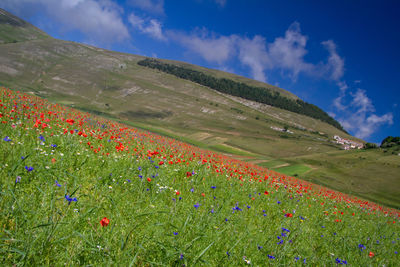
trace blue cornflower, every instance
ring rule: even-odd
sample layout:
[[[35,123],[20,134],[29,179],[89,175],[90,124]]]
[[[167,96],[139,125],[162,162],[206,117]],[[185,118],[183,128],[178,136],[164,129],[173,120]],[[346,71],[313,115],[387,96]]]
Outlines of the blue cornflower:
[[[26,158],[23,156],[21,156],[21,159],[24,160]]]
[[[216,189],[216,186],[211,186],[212,189]]]
[[[296,261],[300,259],[299,257],[295,257],[295,259]]]
[[[51,144],[51,147],[56,148],[58,146],[55,144]]]
[[[192,188],[189,190],[193,193],[194,192],[194,188]]]
[[[225,218],[225,221],[228,222],[228,220],[229,219]]]
[[[247,208],[250,209],[252,207],[248,205],[247,204]]]
[[[211,208],[213,209],[209,212],[213,214],[214,212],[214,208]]]
[[[193,206],[197,209],[197,207],[198,209],[200,205],[197,203]]]
[[[140,176],[138,177],[142,179],[144,177],[142,175],[138,175]]]
[[[156,165],[155,168],[158,169],[159,167],[160,166]]]
[[[335,259],[336,264],[342,264],[340,265],[347,264],[347,261],[346,260],[342,260],[338,258]]]
[[[43,142],[45,142],[45,139],[41,134],[38,138]]]
[[[17,176],[15,182],[16,183],[20,182],[21,181],[21,177],[19,176]]]
[[[61,183],[60,185],[56,179],[55,184],[57,187],[61,187]]]
[[[259,250],[260,250],[264,247],[257,245],[259,246],[257,246]]]
[[[72,198],[67,195],[65,195],[65,198],[68,202],[68,204],[71,204],[72,201],[77,202],[77,198]]]
[[[183,259],[184,255],[182,254],[180,254],[180,259]]]
[[[363,244],[359,244],[358,247],[362,250],[366,249],[366,248]]]
[[[282,231],[284,232],[287,231],[285,232],[289,232],[291,231],[285,228],[282,228]]]
[[[143,169],[139,166],[138,169],[140,171]]]
[[[130,183],[132,181],[129,179],[125,180]]]
[[[285,241],[281,240],[277,243],[279,245],[283,243]]]
[[[35,169],[32,167],[25,166],[25,169],[29,172],[33,171]]]
[[[277,204],[281,204],[281,202],[279,201],[277,201]]]
[[[228,257],[230,257],[230,253],[227,251],[226,253]]]
[[[177,236],[178,234],[178,232],[173,232],[173,235]]]
[[[275,259],[275,257],[271,255],[268,255],[268,258],[271,259]]]
[[[236,209],[238,211],[242,211],[242,209],[237,206],[233,207],[235,208],[231,208],[235,211]]]
[[[8,142],[12,141],[7,135],[3,140],[7,142]]]

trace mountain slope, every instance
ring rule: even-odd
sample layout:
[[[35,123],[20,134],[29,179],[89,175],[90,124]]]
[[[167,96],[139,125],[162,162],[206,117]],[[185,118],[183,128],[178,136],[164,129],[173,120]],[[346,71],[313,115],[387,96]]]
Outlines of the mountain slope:
[[[208,149],[226,153],[250,162],[278,169],[284,166],[298,166],[310,168],[305,175],[306,179],[342,190],[353,192],[369,178],[373,179],[382,173],[372,171],[364,176],[353,177],[350,184],[346,182],[349,178],[347,172],[334,172],[336,180],[331,179],[333,169],[341,169],[342,161],[333,157],[329,166],[318,160],[326,153],[347,153],[332,141],[335,134],[352,140],[363,142],[322,121],[285,110],[217,92],[209,88],[187,80],[181,79],[166,73],[140,66],[136,63],[146,57],[115,52],[87,45],[55,39],[38,33],[34,26],[16,26],[10,31],[10,23],[1,23],[0,32],[9,39],[18,32],[21,41],[15,43],[3,42],[0,46],[0,84],[18,90],[29,92],[46,98],[52,101],[115,119],[121,122],[162,134]],[[298,99],[288,91],[232,74],[174,61],[163,61],[183,66],[215,76],[280,91],[280,94],[293,99]],[[363,195],[381,203],[397,207],[400,198],[396,197],[390,201],[385,198],[385,188],[376,189],[372,185]],[[2,10],[0,16],[2,21],[15,21],[15,17]],[[388,163],[384,159],[376,166],[384,169]],[[363,166],[355,164],[353,173]],[[395,190],[390,195],[400,196],[400,192]],[[392,189],[400,187],[392,184],[387,186]],[[399,177],[395,175],[394,179],[399,183]],[[24,23],[20,19],[18,25]]]
[[[31,40],[48,38],[51,37],[44,32],[30,24],[11,14],[0,8],[0,44],[5,43],[13,43]]]

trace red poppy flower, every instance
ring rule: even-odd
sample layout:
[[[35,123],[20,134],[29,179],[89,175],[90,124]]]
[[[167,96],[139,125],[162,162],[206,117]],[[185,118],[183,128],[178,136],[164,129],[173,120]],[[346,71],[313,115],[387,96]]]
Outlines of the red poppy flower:
[[[105,218],[101,219],[100,223],[102,227],[103,226],[104,228],[104,226],[108,226],[109,222],[110,222],[108,218],[107,217],[103,217]]]
[[[293,217],[293,214],[291,213],[286,213],[285,216],[288,217]]]
[[[374,253],[370,251],[369,254],[370,259],[371,258],[375,256],[375,254]]]

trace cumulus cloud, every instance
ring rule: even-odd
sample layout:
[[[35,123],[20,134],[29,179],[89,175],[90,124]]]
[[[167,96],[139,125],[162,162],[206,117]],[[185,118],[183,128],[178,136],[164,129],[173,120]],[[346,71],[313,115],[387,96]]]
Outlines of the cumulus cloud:
[[[270,57],[266,49],[265,43],[265,39],[260,36],[256,36],[252,39],[244,38],[237,38],[237,44],[239,48],[239,59],[242,64],[246,65],[250,68],[251,72],[253,78],[260,81],[266,82],[267,78],[265,74],[264,69],[271,66],[271,62]]]
[[[307,41],[307,37],[301,34],[300,25],[299,23],[295,22],[288,29],[285,33],[285,36],[276,38],[273,43],[269,44],[269,53],[273,61],[273,66],[291,72],[291,77],[295,80],[300,72],[304,72],[309,74],[313,73],[315,67],[312,63],[308,63],[304,60],[304,56],[307,54],[307,50],[305,48]]]
[[[43,11],[50,17],[61,24],[65,29],[72,30],[77,30],[84,34],[88,40],[93,43],[101,42],[99,43],[107,44],[124,41],[130,37],[127,27],[123,24],[122,15],[123,9],[113,2],[109,0],[96,1],[92,0],[61,0],[57,1],[51,0],[5,0],[2,4],[3,7],[12,11],[18,14],[27,14],[30,8]]]
[[[155,14],[164,14],[164,0],[129,0],[128,2],[133,6],[141,9],[147,12]]]
[[[142,18],[131,13],[128,19],[132,26],[137,29],[141,32],[146,34],[156,39],[160,40],[164,40],[166,39],[163,33],[161,24],[158,20],[154,19],[145,20]]]
[[[252,78],[265,82],[267,79],[266,71],[276,69],[283,71],[282,73],[287,73],[290,78],[295,81],[300,73],[312,76],[329,79],[338,80],[343,75],[344,69],[344,60],[338,55],[335,43],[331,40],[321,43],[328,51],[329,55],[325,63],[321,62],[314,64],[306,61],[305,58],[308,52],[306,46],[308,38],[301,33],[300,24],[295,21],[286,31],[284,36],[275,38],[272,42],[268,43],[264,36],[256,35],[252,38],[235,35],[224,36],[211,33],[204,29],[195,31],[190,34],[179,32],[170,32],[169,36],[174,40],[183,45],[186,49],[199,55],[206,60],[220,65],[236,57],[242,65],[249,67]]]
[[[199,55],[206,60],[210,62],[221,64],[230,59],[235,53],[235,45],[237,36],[233,35],[229,36],[217,36],[214,34],[209,34],[207,30],[203,29],[198,31],[198,29],[191,34],[187,34],[182,32],[172,31],[168,31],[168,37],[173,40],[179,43],[183,46],[190,51],[195,53]]]
[[[338,119],[344,128],[349,131],[354,132],[355,136],[362,139],[370,137],[372,134],[378,130],[378,128],[384,125],[393,125],[393,114],[389,112],[383,115],[379,116],[375,113],[375,108],[373,104],[371,99],[367,96],[365,91],[361,89],[357,89],[356,93],[349,92],[347,95],[351,97],[351,101],[346,105],[342,103],[340,105],[341,116]],[[346,96],[346,92],[344,90],[342,98]]]

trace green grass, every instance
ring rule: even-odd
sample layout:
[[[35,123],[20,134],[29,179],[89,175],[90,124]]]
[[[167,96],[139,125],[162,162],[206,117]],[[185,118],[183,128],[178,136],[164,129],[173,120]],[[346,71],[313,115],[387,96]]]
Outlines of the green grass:
[[[296,176],[294,177],[302,176],[311,169],[310,167],[303,165],[289,165],[291,166],[286,166],[278,168],[274,168],[272,169],[278,172],[291,176]]]
[[[373,150],[364,150],[344,151],[332,153],[318,154],[300,157],[288,158],[284,159],[293,164],[306,164],[314,169],[299,177],[332,188],[339,191],[355,195],[395,208],[400,208],[400,157],[389,152],[385,152],[379,149]]]
[[[365,208],[352,198],[341,201],[341,195],[281,175],[187,145],[174,140],[140,131],[103,118],[81,113],[28,96],[20,98],[14,92],[2,90],[0,99],[7,108],[2,110],[0,129],[0,260],[4,266],[82,265],[113,266],[183,266],[241,266],[249,264],[257,266],[295,266],[303,264],[329,266],[335,265],[336,258],[357,266],[383,265],[394,266],[398,263],[399,240],[398,210],[388,216],[369,203]],[[52,127],[34,126],[38,118]],[[109,225],[104,227],[99,223],[106,216],[110,221]],[[87,138],[73,131],[77,128],[86,133]],[[118,145],[124,145],[126,150],[117,151]],[[376,255],[371,259],[368,255],[370,251]],[[359,248],[360,244],[365,246],[364,251]],[[70,124],[66,119],[75,119]],[[264,182],[265,175],[271,176]],[[13,100],[19,101],[15,106]]]
[[[264,167],[270,168],[274,168],[276,166],[287,164],[286,162],[278,160],[268,160],[270,161],[260,163],[257,165]]]
[[[257,155],[249,152],[234,148],[234,147],[228,145],[220,144],[216,144],[218,145],[214,145],[208,146],[209,149],[215,151],[231,154],[239,156],[252,157],[257,157]]]

